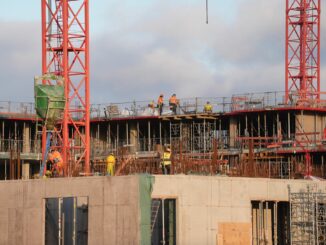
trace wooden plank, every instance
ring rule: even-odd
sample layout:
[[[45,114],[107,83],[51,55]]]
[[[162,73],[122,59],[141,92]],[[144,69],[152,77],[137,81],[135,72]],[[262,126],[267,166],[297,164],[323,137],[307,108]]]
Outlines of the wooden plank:
[[[218,226],[218,233],[219,243],[222,239],[222,244],[225,245],[246,245],[251,244],[251,223],[233,223],[229,222],[231,223],[219,223]]]

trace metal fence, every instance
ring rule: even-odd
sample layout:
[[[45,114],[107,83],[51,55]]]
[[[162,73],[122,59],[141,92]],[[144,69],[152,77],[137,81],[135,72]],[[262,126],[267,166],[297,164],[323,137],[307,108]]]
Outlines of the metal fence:
[[[18,102],[4,101],[0,101],[0,113],[13,113],[30,114],[35,114],[34,103],[28,102]]]
[[[256,110],[270,108],[287,108],[299,107],[326,108],[326,100],[322,98],[319,100],[306,101],[305,103],[298,103],[295,96],[290,96],[288,103],[285,103],[284,96],[285,92],[266,92],[262,93],[254,93],[236,94],[229,97],[205,97],[183,98],[179,100],[179,105],[177,110],[177,114],[196,114],[203,113],[206,102],[210,102],[213,108],[213,113],[220,113]],[[112,118],[158,116],[159,112],[155,101],[149,100],[143,101],[133,101],[116,103],[98,104],[92,104],[90,110],[91,118]],[[35,114],[34,103],[16,102],[0,101],[0,113],[12,113]],[[169,105],[168,100],[164,100],[163,115],[168,115],[172,114]],[[151,102],[154,102],[154,108],[150,107]],[[320,95],[326,97],[323,93]]]
[[[0,152],[8,152],[12,151],[22,153],[40,153],[41,151],[41,140],[29,140],[29,141],[10,139],[0,139]]]

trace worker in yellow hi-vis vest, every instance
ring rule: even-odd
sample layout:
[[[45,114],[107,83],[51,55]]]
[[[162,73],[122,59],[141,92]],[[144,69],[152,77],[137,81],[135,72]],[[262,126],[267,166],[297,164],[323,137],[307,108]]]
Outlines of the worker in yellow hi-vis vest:
[[[106,160],[107,162],[107,175],[110,176],[114,176],[114,173],[115,169],[116,159],[113,153],[110,153]]]
[[[171,149],[168,147],[166,147],[163,153],[162,160],[162,170],[163,174],[170,174],[171,166]]]
[[[209,101],[207,101],[207,102],[204,106],[204,111],[203,109],[204,113],[208,113],[208,114],[212,113],[213,109],[213,108]]]

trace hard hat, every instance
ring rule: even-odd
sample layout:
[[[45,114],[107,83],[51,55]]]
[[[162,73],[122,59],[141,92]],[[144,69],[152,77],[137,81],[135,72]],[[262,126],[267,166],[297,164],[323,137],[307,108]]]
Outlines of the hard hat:
[[[207,100],[207,104],[210,104],[209,100],[208,102]]]
[[[175,92],[172,96],[176,96]]]

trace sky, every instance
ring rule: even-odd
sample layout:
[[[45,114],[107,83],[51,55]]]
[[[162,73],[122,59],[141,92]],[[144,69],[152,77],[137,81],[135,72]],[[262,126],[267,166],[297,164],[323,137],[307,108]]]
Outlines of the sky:
[[[209,24],[205,24],[205,0],[90,0],[90,43],[91,103],[106,103],[156,99],[161,92],[167,96],[175,92],[179,98],[200,97],[218,97],[249,92],[284,91],[284,79],[285,7],[284,0],[209,0]],[[41,73],[41,17],[40,0],[23,1],[19,0],[11,0],[2,4],[0,15],[0,44],[1,48],[0,69],[0,101],[33,101],[33,77]],[[322,50],[322,87],[325,88],[326,70],[326,9],[322,14],[321,46]],[[322,0],[322,7],[326,5],[326,0]]]

